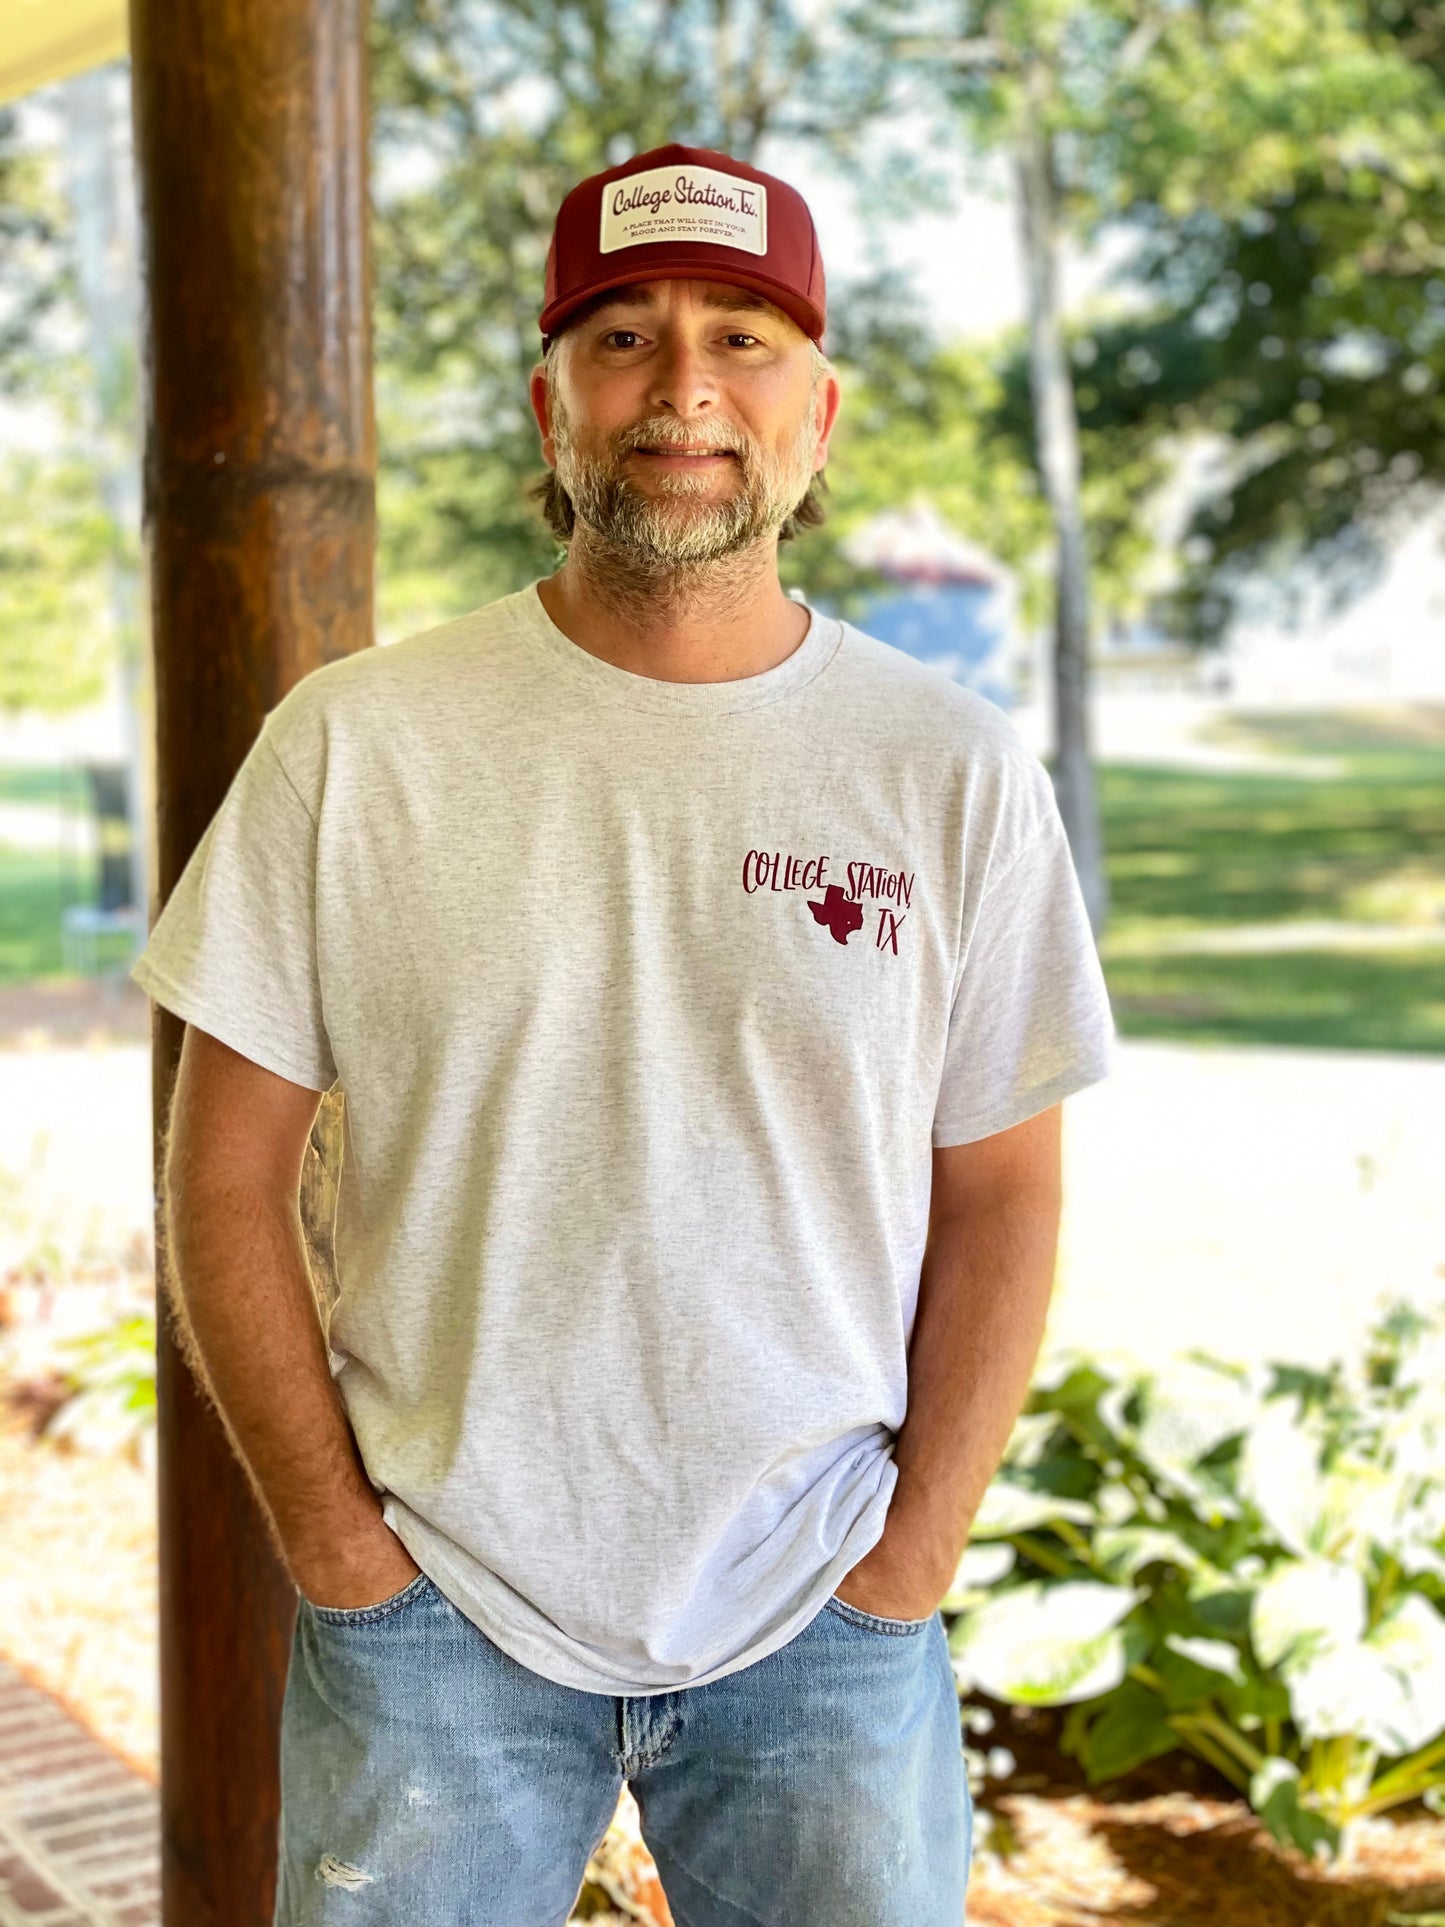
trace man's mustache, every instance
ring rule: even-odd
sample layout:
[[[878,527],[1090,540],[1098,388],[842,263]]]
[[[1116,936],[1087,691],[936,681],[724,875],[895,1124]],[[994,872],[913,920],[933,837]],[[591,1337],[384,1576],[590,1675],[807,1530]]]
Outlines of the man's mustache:
[[[664,418],[656,420],[637,424],[614,437],[614,448],[619,455],[643,448],[691,448],[706,447],[718,452],[735,454],[746,461],[751,447],[746,437],[722,424],[707,432]]]

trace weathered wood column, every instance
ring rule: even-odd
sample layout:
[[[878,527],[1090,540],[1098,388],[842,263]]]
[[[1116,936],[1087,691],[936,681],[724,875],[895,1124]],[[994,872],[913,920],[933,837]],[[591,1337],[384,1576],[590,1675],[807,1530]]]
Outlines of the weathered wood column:
[[[145,513],[152,608],[157,722],[157,890],[165,900],[271,707],[303,673],[372,642],[375,442],[372,398],[366,175],[368,100],[364,0],[131,0],[131,43],[145,302]],[[165,1927],[261,1927],[271,1921],[276,1855],[278,1721],[295,1601],[215,1411],[200,1397],[163,1315],[159,1340],[163,1877]],[[157,1010],[153,1057],[158,1159],[183,1029],[179,1021]],[[321,1120],[335,1122],[335,1097],[324,1100]]]

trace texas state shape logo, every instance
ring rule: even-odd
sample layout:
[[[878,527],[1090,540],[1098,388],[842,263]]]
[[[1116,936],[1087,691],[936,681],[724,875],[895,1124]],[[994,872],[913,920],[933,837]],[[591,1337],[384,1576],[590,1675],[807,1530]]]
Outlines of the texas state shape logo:
[[[829,930],[835,942],[845,945],[849,936],[863,926],[863,912],[861,904],[848,898],[838,884],[828,884],[822,902],[806,900],[814,919]]]

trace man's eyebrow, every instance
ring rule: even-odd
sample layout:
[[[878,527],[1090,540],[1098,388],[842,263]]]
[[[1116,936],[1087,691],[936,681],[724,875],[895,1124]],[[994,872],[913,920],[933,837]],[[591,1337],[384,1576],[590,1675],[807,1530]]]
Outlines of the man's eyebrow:
[[[586,311],[589,316],[604,311],[612,306],[627,305],[649,307],[655,305],[655,300],[647,285],[639,283],[626,285],[609,290],[598,296],[588,306]]]
[[[708,291],[703,297],[703,305],[727,312],[754,312],[779,315],[782,311],[760,294],[743,288],[724,284],[709,284]]]
[[[704,306],[723,312],[745,312],[781,316],[782,311],[763,296],[741,287],[719,283],[708,283],[702,302]],[[616,306],[630,306],[653,310],[658,304],[658,299],[649,283],[637,283],[610,290],[599,296],[587,311],[588,318],[604,313]]]

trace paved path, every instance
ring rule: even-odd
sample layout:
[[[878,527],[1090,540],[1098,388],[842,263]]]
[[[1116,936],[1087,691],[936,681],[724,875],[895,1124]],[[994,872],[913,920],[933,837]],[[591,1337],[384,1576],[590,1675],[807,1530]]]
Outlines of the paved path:
[[[1065,1104],[1065,1205],[1059,1280],[1045,1346],[1066,1342],[1157,1358],[1195,1344],[1241,1359],[1275,1357],[1319,1364],[1347,1353],[1383,1301],[1397,1294],[1431,1307],[1445,1298],[1445,1056],[1130,1040],[1121,1043],[1115,1074]]]
[[[124,1765],[61,1707],[0,1658],[0,1927],[157,1927],[160,1919],[158,1799],[155,1787]]]
[[[1157,931],[1140,931],[1126,939],[1107,939],[1109,959],[1186,954],[1270,954],[1332,950],[1364,952],[1395,949],[1445,948],[1445,922],[1394,923],[1316,919],[1291,919],[1267,923]]]

